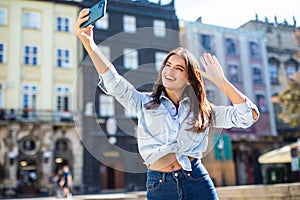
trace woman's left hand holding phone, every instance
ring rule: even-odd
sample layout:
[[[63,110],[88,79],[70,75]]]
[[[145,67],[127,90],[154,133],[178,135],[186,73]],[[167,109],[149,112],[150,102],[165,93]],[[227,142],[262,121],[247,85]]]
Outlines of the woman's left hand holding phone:
[[[95,47],[96,45],[93,38],[93,25],[90,25],[85,28],[80,28],[80,25],[89,19],[89,10],[90,9],[86,8],[82,10],[81,10],[78,16],[77,20],[75,24],[75,30],[76,34],[81,41],[88,53],[92,51]]]
[[[77,35],[87,52],[90,56],[98,73],[99,74],[100,74],[104,73],[110,69],[109,66],[112,66],[109,60],[105,58],[105,57],[97,46],[94,40],[93,35],[93,25],[90,25],[85,28],[80,28],[80,25],[89,19],[89,9],[84,9],[80,11],[80,12],[74,27]]]

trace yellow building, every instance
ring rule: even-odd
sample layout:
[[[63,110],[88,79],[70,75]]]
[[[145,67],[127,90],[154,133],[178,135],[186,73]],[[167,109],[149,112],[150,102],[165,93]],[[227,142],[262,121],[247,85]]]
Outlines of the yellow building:
[[[81,181],[82,159],[82,145],[73,121],[74,101],[74,88],[78,68],[82,59],[76,35],[73,27],[79,10],[78,1],[53,1],[31,0],[0,0],[0,7],[0,129],[0,189],[7,195],[14,195],[18,189],[20,195],[31,193],[48,192],[51,186],[48,180],[53,170],[64,165],[69,165],[73,174],[74,187],[79,186]]]

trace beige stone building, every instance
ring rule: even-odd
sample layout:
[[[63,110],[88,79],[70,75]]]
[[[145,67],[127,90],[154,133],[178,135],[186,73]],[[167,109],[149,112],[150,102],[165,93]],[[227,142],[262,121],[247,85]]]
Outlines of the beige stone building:
[[[80,64],[82,51],[80,51],[77,38],[74,32],[73,27],[79,10],[78,1],[68,1],[64,2],[35,0],[0,0],[0,106],[1,110],[0,123],[0,190],[3,190],[3,194],[12,196],[16,194],[23,195],[47,193],[51,187],[49,179],[53,171],[64,165],[69,165],[72,171],[75,190],[81,184],[82,166],[82,147],[79,135],[73,120],[73,113],[75,106],[74,86],[76,82],[77,71]]]

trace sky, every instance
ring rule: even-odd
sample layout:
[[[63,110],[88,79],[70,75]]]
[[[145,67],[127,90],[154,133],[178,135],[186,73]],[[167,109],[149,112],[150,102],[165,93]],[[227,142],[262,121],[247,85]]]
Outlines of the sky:
[[[255,20],[255,14],[257,13],[259,20],[264,20],[266,16],[270,22],[274,22],[274,16],[276,16],[278,23],[283,23],[285,18],[289,24],[294,25],[293,16],[295,16],[297,22],[297,26],[300,26],[300,0],[268,0],[270,1],[262,0],[175,0],[175,6],[177,17],[188,21],[195,21],[197,18],[202,17],[202,22],[205,24],[216,25],[231,28],[237,28],[242,25],[251,20]],[[170,0],[160,0],[164,3],[170,2]]]

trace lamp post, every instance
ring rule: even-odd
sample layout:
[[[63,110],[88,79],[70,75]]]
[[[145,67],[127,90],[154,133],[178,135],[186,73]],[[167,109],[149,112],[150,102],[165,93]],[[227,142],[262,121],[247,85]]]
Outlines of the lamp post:
[[[226,182],[223,166],[224,168],[223,162],[225,159],[224,145],[224,141],[222,136],[221,136],[218,143],[218,146],[217,146],[220,151],[221,168],[221,174],[222,182],[222,186],[226,186]]]
[[[107,132],[109,135],[109,136],[108,140],[110,144],[114,145],[116,144],[118,140],[116,136],[115,136],[117,132],[117,124],[116,119],[111,117],[112,118],[108,118],[106,122],[106,128]]]
[[[297,150],[298,164],[298,172],[299,182],[300,180],[300,138],[298,138],[297,141]]]

